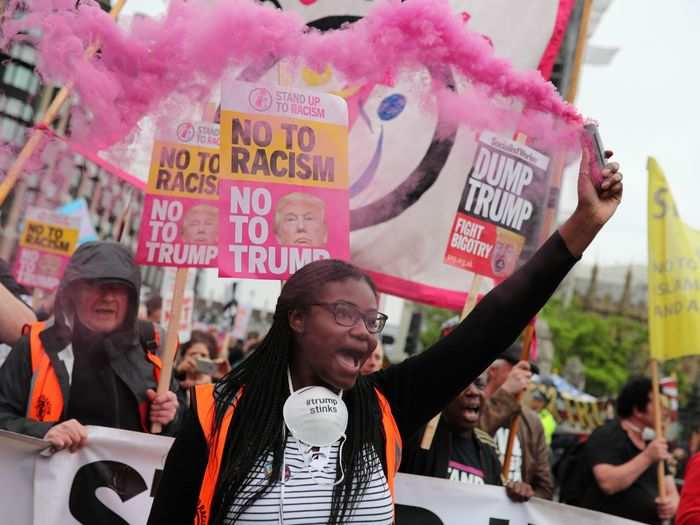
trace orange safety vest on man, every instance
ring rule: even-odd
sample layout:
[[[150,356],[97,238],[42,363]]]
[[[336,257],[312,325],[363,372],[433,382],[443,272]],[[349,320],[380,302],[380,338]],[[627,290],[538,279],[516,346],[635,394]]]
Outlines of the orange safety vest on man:
[[[211,506],[219,475],[220,467],[220,459],[223,455],[225,445],[232,416],[239,398],[240,391],[224,415],[214,448],[210,450],[206,468],[200,489],[195,518],[195,524],[200,525],[207,525],[211,516]],[[386,444],[385,448],[387,472],[387,482],[393,500],[395,501],[394,486],[395,475],[398,471],[402,450],[402,440],[388,401],[380,391],[375,388],[375,392],[379,401]],[[196,413],[207,443],[211,442],[212,427],[215,415],[214,384],[195,385]]]
[[[28,400],[26,417],[33,420],[47,422],[58,422],[62,419],[64,408],[64,398],[58,377],[49,356],[44,347],[40,334],[45,328],[45,322],[37,322],[25,328],[29,335],[31,367],[32,375]],[[153,366],[153,373],[156,384],[158,384],[162,367],[162,363],[158,357],[150,352],[145,352],[146,358]],[[148,403],[139,403],[139,412],[142,427],[144,431],[148,431]]]

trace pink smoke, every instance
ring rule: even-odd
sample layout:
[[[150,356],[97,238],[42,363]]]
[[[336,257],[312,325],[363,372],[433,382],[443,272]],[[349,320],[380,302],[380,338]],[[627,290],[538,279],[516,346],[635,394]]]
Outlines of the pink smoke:
[[[128,30],[120,28],[95,4],[82,3],[76,10],[74,0],[32,0],[30,11],[21,19],[3,21],[0,43],[4,46],[26,29],[40,29],[42,37],[38,43],[40,57],[39,72],[47,79],[63,83],[72,79],[84,107],[91,113],[91,122],[73,127],[74,137],[100,149],[119,142],[130,134],[144,115],[154,112],[162,101],[173,95],[187,95],[191,102],[203,101],[228,68],[270,63],[271,57],[292,58],[321,72],[329,65],[349,83],[373,84],[396,76],[399,72],[450,67],[465,77],[474,88],[463,93],[451,92],[437,74],[428,90],[435,96],[440,112],[475,129],[503,130],[515,125],[543,143],[569,148],[579,143],[582,118],[537,71],[516,71],[508,61],[497,57],[482,36],[466,29],[460,16],[452,12],[447,0],[380,1],[365,18],[343,29],[324,33],[308,29],[300,16],[245,0],[209,2],[172,2],[163,19],[136,18]],[[99,57],[86,61],[83,52],[97,38],[101,44]],[[499,100],[519,99],[527,110],[522,114],[516,114]]]

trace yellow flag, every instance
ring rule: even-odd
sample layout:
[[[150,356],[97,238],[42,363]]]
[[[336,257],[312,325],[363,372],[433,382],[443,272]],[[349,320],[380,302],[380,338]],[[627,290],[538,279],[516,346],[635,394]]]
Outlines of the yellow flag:
[[[650,348],[651,357],[662,360],[700,353],[700,232],[687,226],[679,216],[664,174],[655,159],[649,157],[647,166],[648,172],[648,247],[649,255],[648,278],[648,305]]]

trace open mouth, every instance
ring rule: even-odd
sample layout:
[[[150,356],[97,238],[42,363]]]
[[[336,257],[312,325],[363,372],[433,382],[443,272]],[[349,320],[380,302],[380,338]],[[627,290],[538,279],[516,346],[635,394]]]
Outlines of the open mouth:
[[[99,315],[103,316],[114,315],[116,314],[116,310],[111,308],[97,308],[93,311]]]
[[[364,361],[365,354],[360,352],[349,350],[344,349],[337,352],[338,359],[343,366],[347,369],[353,371],[358,371],[362,365]]]
[[[463,411],[465,415],[471,418],[478,417],[480,410],[480,400],[470,400],[463,404]]]

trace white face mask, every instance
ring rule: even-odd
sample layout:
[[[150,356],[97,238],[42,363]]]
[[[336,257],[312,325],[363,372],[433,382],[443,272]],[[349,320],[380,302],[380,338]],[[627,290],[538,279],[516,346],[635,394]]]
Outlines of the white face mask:
[[[294,438],[306,445],[318,447],[329,446],[345,436],[348,420],[348,413],[347,408],[342,398],[342,391],[337,394],[324,387],[318,386],[311,386],[293,392],[290,378],[290,388],[291,394],[285,403],[283,409],[284,422]]]

